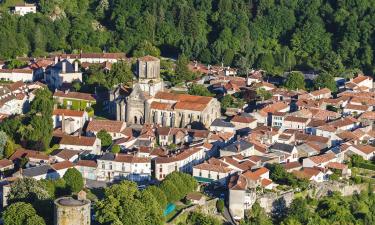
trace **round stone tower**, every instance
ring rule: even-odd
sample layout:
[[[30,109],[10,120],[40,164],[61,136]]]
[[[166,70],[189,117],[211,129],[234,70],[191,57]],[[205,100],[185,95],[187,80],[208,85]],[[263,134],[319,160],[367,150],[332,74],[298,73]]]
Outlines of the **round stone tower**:
[[[55,202],[54,225],[90,225],[91,221],[90,216],[91,218],[90,210],[91,202],[85,198],[81,198],[79,193],[78,200],[71,197],[64,197],[56,199]]]

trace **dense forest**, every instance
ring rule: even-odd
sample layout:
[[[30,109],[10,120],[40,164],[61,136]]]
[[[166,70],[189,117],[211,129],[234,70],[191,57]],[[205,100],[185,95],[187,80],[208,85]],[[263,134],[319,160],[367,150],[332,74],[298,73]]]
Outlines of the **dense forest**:
[[[367,74],[374,74],[375,18],[375,0],[177,0],[29,0],[37,3],[39,13],[18,17],[3,13],[0,20],[0,57],[7,59],[23,55],[40,56],[53,51],[76,52],[124,51],[130,55],[141,52],[146,54],[155,51],[154,46],[160,49],[162,55],[175,57],[181,53],[192,59],[196,59],[205,63],[230,65],[238,67],[245,71],[249,68],[261,68],[275,75],[294,69],[324,71],[333,75],[344,75],[360,69]]]

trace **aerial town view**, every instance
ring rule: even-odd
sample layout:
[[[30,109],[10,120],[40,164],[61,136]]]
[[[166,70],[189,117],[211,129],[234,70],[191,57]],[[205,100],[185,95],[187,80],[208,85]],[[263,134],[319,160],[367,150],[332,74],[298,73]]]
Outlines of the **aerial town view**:
[[[25,0],[0,0],[0,225],[287,225],[375,225],[375,0]]]

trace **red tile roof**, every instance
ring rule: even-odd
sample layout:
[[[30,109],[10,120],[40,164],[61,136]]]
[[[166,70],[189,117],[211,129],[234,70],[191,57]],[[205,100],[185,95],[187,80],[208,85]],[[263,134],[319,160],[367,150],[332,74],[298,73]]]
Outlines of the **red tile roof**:
[[[121,133],[126,127],[126,123],[122,121],[106,120],[93,120],[89,122],[86,130],[88,131],[97,132],[101,130],[104,130],[108,132],[115,133]]]
[[[97,163],[95,161],[91,160],[79,160],[76,164],[76,166],[91,167],[95,168],[97,167]]]
[[[75,117],[83,117],[85,112],[83,111],[74,110],[66,109],[56,109],[53,111],[53,115],[61,115]]]
[[[59,162],[51,165],[52,168],[56,170],[60,170],[74,167],[74,164],[72,162],[68,161],[62,161],[64,162]]]
[[[93,146],[96,140],[96,137],[75,136],[64,135],[63,135],[60,140],[59,144],[68,145],[85,146]]]
[[[88,93],[76,92],[70,92],[72,91],[66,92],[61,91],[57,91],[54,93],[54,97],[60,97],[64,98],[77,99],[89,101],[95,101],[95,99],[93,95]]]

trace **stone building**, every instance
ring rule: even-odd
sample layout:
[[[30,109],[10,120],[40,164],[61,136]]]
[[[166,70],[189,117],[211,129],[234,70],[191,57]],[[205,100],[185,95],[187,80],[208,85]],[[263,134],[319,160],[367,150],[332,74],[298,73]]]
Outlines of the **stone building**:
[[[62,197],[55,200],[54,225],[91,225],[91,216],[90,212],[91,202],[85,198],[85,194],[81,191],[78,195],[78,200],[71,197]]]
[[[112,113],[116,114],[116,119],[126,121],[128,125],[150,123],[161,125],[167,127],[183,127],[194,122],[200,123],[207,127],[217,118],[220,116],[220,104],[216,99],[211,97],[195,96],[184,94],[173,94],[164,91],[164,84],[160,76],[160,59],[150,56],[145,56],[138,59],[137,64],[137,81],[131,89],[125,89],[128,91],[123,91],[124,88],[119,87],[110,92],[110,104]]]

